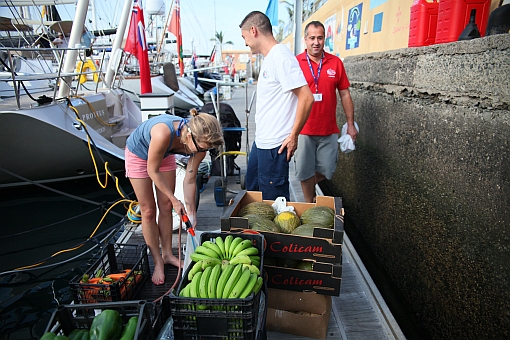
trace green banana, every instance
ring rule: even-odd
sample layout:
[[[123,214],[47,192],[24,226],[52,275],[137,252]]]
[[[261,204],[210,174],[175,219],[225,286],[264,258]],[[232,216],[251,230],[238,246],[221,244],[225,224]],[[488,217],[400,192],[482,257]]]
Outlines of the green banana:
[[[189,292],[190,297],[194,298],[198,298],[199,297],[198,293],[199,285],[203,272],[201,271],[194,276],[190,284],[190,294]]]
[[[221,264],[221,260],[220,260],[216,258],[210,258],[206,260],[204,260],[202,261],[202,265],[201,269],[204,270],[209,267],[215,266],[217,264]]]
[[[180,297],[190,297],[189,295],[190,291],[190,287],[191,283],[189,283],[183,288],[182,288],[179,294]]]
[[[260,256],[256,255],[249,255],[249,256],[252,261],[255,260],[259,262],[260,262],[261,258]]]
[[[188,273],[188,280],[191,282],[193,278],[194,275],[198,272],[202,270],[202,262],[205,260],[201,260],[197,262],[193,265],[193,266]]]
[[[226,283],[222,294],[222,298],[228,298],[229,295],[232,290],[239,279],[242,273],[243,267],[241,264],[239,264],[235,266],[233,271],[231,275]]]
[[[233,257],[234,257],[240,252],[250,247],[252,247],[252,241],[248,239],[244,239],[237,245],[233,251],[232,256]],[[258,254],[258,249],[257,252]]]
[[[226,267],[230,264],[230,261],[225,259],[226,260],[222,260],[221,264],[221,268],[223,272],[224,271]]]
[[[208,298],[208,292],[207,294],[208,286],[208,282],[212,269],[212,267],[207,267],[203,272],[199,285],[199,290],[198,294],[200,298]]]
[[[218,258],[219,260],[218,253],[206,247],[201,245],[201,246],[196,247],[195,252],[196,253],[202,254],[212,258]]]
[[[222,272],[220,263],[218,264],[213,267],[208,281],[208,285],[207,294],[208,298],[216,298],[216,291],[218,283],[219,278]]]
[[[210,241],[206,241],[202,243],[202,246],[204,246],[212,250],[217,253],[217,257],[220,259],[222,259],[222,255],[223,255],[218,245],[217,244]]]
[[[240,295],[246,286],[250,278],[251,274],[251,273],[248,269],[243,266],[242,273],[237,281],[234,286],[228,297],[229,298],[239,298]]]
[[[255,275],[260,275],[260,271],[259,268],[251,264],[244,264],[242,265],[246,268],[252,273],[257,274]]]
[[[235,237],[231,243],[229,248],[228,255],[228,259],[230,259],[234,257],[233,252],[235,248],[236,248],[238,244],[242,242],[244,240],[240,237]]]
[[[256,260],[252,259],[251,261],[252,265],[253,265],[259,268],[260,266],[260,262]]]
[[[239,264],[250,264],[252,263],[250,258],[246,255],[239,255],[235,257],[234,257],[230,260],[230,264],[234,265]]]
[[[240,250],[236,255],[243,255],[254,256],[259,254],[259,252],[257,248],[253,246]]]
[[[251,273],[250,276],[250,278],[248,282],[243,290],[239,296],[239,298],[245,298],[249,296],[252,292],[255,285],[257,281],[258,275]]]
[[[224,241],[225,255],[225,259],[230,259],[229,254],[229,252],[230,246],[233,240],[234,239],[232,235],[227,235]]]
[[[199,262],[201,260],[205,260],[210,258],[211,257],[200,253],[196,253],[196,252],[190,255],[191,260],[195,262]]]
[[[216,244],[219,248],[222,254],[222,257],[220,258],[224,259],[225,257],[225,247],[223,239],[219,236],[217,237],[216,238]]]
[[[256,283],[253,289],[254,294],[256,295],[261,288],[263,284],[263,280],[261,276],[258,276],[257,279]]]
[[[222,272],[218,280],[218,283],[216,289],[216,298],[222,298],[223,291],[227,281],[230,277],[235,267],[229,264],[228,264],[224,270],[222,270]]]

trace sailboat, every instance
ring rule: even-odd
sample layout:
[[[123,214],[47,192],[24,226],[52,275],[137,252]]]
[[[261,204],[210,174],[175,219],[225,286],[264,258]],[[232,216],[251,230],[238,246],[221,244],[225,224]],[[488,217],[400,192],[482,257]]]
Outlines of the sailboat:
[[[154,63],[153,68],[158,70],[158,74],[151,75],[152,93],[165,94],[173,94],[174,105],[176,113],[181,113],[187,115],[190,109],[195,108],[201,108],[204,104],[202,100],[198,97],[198,92],[189,87],[189,80],[183,77],[184,65],[182,58],[182,38],[180,28],[180,11],[179,0],[175,0],[174,8],[169,11],[173,15],[169,27],[171,32],[177,37],[177,49],[178,69],[181,76],[177,76],[176,69],[172,62],[171,57],[157,63]],[[136,103],[137,99],[136,96],[140,95],[139,81],[137,77],[126,77],[121,84],[121,88],[132,94],[132,98]],[[163,1],[156,1],[151,1],[151,7],[147,9],[147,14],[151,15],[160,14],[162,6],[164,7]],[[152,11],[152,7],[158,11]]]
[[[61,56],[56,72],[50,72],[35,74],[17,74],[11,65],[9,78],[5,80],[14,84],[15,97],[0,103],[0,188],[35,183],[44,183],[89,177],[107,172],[114,173],[122,173],[124,169],[124,152],[125,142],[130,133],[141,123],[141,113],[139,109],[122,90],[113,88],[112,81],[106,84],[109,88],[92,91],[78,91],[72,88],[72,78],[90,73],[76,69],[78,55],[83,57],[84,49],[73,48],[66,50],[57,50]],[[79,45],[87,12],[88,0],[12,0],[6,1],[0,0],[0,6],[39,6],[49,4],[76,4],[76,14],[69,39],[69,46]],[[22,96],[18,90],[24,83],[36,80],[50,80],[61,86],[50,92],[38,98]],[[132,0],[125,0],[123,15],[120,21],[113,48],[119,48],[131,9]],[[53,53],[57,49],[1,48],[2,52],[11,55],[20,55],[31,52],[43,52]],[[110,66],[105,79],[113,79],[114,66]]]

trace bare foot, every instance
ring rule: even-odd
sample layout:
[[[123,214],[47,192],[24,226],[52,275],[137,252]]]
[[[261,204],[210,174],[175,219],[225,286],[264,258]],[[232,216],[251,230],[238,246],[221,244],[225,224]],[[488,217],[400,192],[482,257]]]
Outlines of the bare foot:
[[[152,278],[152,280],[153,284],[158,285],[160,285],[164,283],[165,281],[164,269],[164,265],[158,266],[159,265],[155,265],[154,272]]]
[[[183,262],[182,259],[179,266],[179,259],[173,255],[169,256],[167,256],[163,255],[163,259],[165,264],[169,264],[174,266],[183,268],[184,264],[184,260]]]

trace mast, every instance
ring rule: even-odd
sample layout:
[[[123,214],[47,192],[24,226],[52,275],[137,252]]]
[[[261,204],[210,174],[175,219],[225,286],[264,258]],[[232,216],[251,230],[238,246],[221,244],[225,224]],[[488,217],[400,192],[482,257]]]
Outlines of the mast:
[[[76,10],[74,21],[72,28],[68,46],[72,48],[79,44],[80,44],[84,26],[85,21],[88,9],[89,0],[78,0]],[[63,73],[73,73],[76,63],[78,54],[78,50],[68,50],[63,69]],[[62,81],[59,90],[59,98],[67,97],[69,95],[70,87],[66,84],[71,83],[71,77],[65,77],[66,82]]]
[[[124,38],[124,35],[131,10],[132,6],[132,0],[125,0],[124,6],[115,38],[112,47],[111,57],[110,57],[105,77],[106,86],[110,89],[116,69],[120,61],[120,56],[121,52],[120,47]]]
[[[295,0],[294,21],[294,54],[297,55],[301,53],[302,51],[301,43],[302,41],[301,35],[302,27],[302,0]]]

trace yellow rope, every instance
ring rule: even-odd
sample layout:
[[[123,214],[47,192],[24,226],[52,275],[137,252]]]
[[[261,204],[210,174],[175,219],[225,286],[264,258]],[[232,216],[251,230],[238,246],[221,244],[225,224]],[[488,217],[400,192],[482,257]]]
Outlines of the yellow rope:
[[[105,183],[103,184],[100,179],[97,164],[93,153],[89,134],[87,132],[87,141],[89,152],[93,162],[97,180],[102,189],[106,188],[108,181],[108,176],[112,176],[115,180],[116,188],[122,199],[111,205],[103,215],[101,219],[88,239],[90,239],[94,236],[107,215],[111,210],[114,207],[118,204],[124,202],[129,202],[127,218],[132,222],[137,224],[141,223],[141,214],[136,212],[135,209],[138,204],[136,200],[127,199],[119,188],[119,181],[117,177],[111,173],[107,162],[105,162]],[[58,251],[51,255],[49,258],[52,258],[60,254],[76,250],[82,247],[84,243],[83,243],[78,246]],[[88,132],[85,122],[80,119],[78,111],[73,105],[68,106],[75,112],[77,121],[81,123],[84,129]],[[30,265],[16,268],[14,270],[21,270],[36,267],[48,261],[46,260]],[[95,112],[89,102],[82,98],[78,97],[87,103],[93,112]]]

